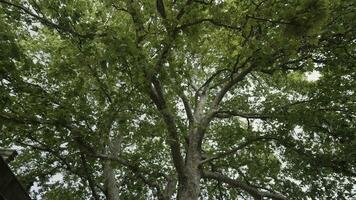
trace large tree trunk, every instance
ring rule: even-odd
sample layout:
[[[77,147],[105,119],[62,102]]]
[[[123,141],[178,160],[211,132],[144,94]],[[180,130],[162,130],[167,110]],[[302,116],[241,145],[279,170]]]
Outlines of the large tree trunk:
[[[180,183],[179,184],[178,199],[181,200],[196,200],[199,198],[200,192],[200,182],[201,176],[199,168],[199,161],[196,157],[198,156],[196,155],[191,155],[187,160],[187,162],[184,169],[184,180]]]
[[[109,200],[118,200],[119,198],[119,192],[115,176],[114,170],[111,165],[112,165],[110,160],[106,160],[104,164],[104,184],[106,199]]]
[[[201,187],[200,189],[201,170],[199,169],[201,158],[201,133],[202,129],[199,127],[195,127],[191,133],[188,137],[188,145],[185,165],[184,170],[184,178],[180,184],[179,182],[178,200],[195,200],[199,199]]]
[[[112,161],[110,160],[105,160],[104,163],[103,170],[104,182],[104,186],[106,198],[108,200],[118,200],[119,198],[119,185],[115,177],[115,170],[112,165]],[[121,137],[118,136],[114,139],[108,137],[108,143],[105,148],[106,148],[105,151],[106,155],[113,157],[114,157],[118,156],[121,151]]]

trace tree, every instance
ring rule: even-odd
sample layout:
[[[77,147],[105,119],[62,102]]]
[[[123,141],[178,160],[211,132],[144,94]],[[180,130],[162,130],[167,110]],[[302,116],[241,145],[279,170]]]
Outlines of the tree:
[[[38,195],[45,199],[135,199],[235,199],[349,199],[355,196],[354,182],[356,173],[355,100],[355,4],[351,1],[303,0],[295,1],[269,0],[253,1],[211,1],[201,0],[171,1],[167,0],[147,1],[120,0],[116,1],[74,1],[0,0],[0,56],[1,94],[0,102],[1,146],[18,148],[21,154],[13,164],[27,188],[32,188],[32,196]],[[308,74],[313,74],[314,80],[310,80]]]

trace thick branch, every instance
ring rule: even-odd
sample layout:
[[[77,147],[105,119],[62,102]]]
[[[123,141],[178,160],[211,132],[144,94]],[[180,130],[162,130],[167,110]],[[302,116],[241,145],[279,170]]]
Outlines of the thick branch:
[[[213,4],[213,0],[208,1],[210,2],[206,2],[203,0],[193,0],[194,3],[200,4],[208,6],[208,5],[212,5]]]
[[[157,10],[160,15],[163,19],[166,19],[166,15],[165,8],[163,0],[156,0],[156,4]]]
[[[280,194],[276,193],[261,191],[254,187],[246,183],[242,182],[238,180],[232,179],[221,174],[217,172],[213,172],[205,171],[201,174],[203,178],[212,179],[223,182],[233,187],[235,187],[243,190],[250,194],[252,196],[259,199],[266,197],[278,200],[287,200],[287,198]]]
[[[108,92],[108,88],[107,85],[104,84],[99,77],[98,73],[97,72],[91,65],[87,65],[92,74],[97,82],[98,82],[99,86],[99,88],[100,88],[104,95],[111,104],[113,100],[112,99],[109,90]]]
[[[95,184],[95,183],[91,175],[93,173],[91,172],[90,172],[88,164],[85,158],[84,154],[80,153],[82,154],[80,156],[84,171],[85,171],[85,175],[88,181],[88,184],[92,193],[92,195],[95,200],[99,200],[100,198],[97,193],[96,191]]]
[[[231,71],[229,70],[225,68],[226,69],[222,69],[218,70],[211,75],[204,83],[196,92],[196,94],[203,93],[205,93],[207,89],[208,89],[211,82],[218,76],[225,71]]]
[[[154,71],[151,71],[149,66],[145,68],[146,90],[150,98],[153,102],[162,116],[163,119],[167,127],[168,134],[167,141],[170,147],[173,163],[180,177],[183,173],[183,159],[180,150],[180,145],[179,141],[178,132],[175,120],[173,116],[167,107],[161,86],[159,81],[156,76],[159,72],[164,64],[168,56],[172,43],[171,38],[167,38],[165,46],[161,49],[161,53],[154,67]],[[142,34],[144,30],[143,24],[140,17],[139,11],[135,9],[133,5],[135,1],[131,1],[128,5],[128,11],[132,18],[136,28],[137,46],[139,49],[139,44],[142,38]],[[170,35],[167,37],[172,37],[175,35]]]
[[[191,107],[188,99],[186,95],[182,92],[180,95],[181,99],[182,99],[183,103],[186,113],[188,119],[191,124],[194,122],[194,119]]]
[[[232,78],[230,81],[223,85],[221,89],[216,96],[213,102],[213,108],[216,108],[219,104],[227,92],[235,85],[239,82],[243,80],[245,76],[249,74],[253,69],[255,67],[254,65],[250,65],[239,73],[238,74],[234,74]]]
[[[155,175],[160,176],[163,174],[155,173],[150,172],[152,171],[147,171],[135,164],[129,161],[116,156],[112,156],[104,154],[100,154],[96,154],[87,155],[89,156],[105,160],[109,160],[115,162],[124,166],[128,169],[136,176],[143,181],[143,183],[147,185],[152,188],[155,188],[159,197],[162,197],[163,195],[161,190],[159,186],[156,182],[148,180],[145,176],[146,175],[150,176],[153,174],[157,174]]]
[[[187,0],[185,4],[184,6],[183,4],[183,6],[179,11],[176,17],[177,20],[180,20],[183,16],[185,12],[185,8],[190,5],[193,1],[191,0]]]
[[[166,105],[166,103],[162,95],[162,91],[156,89],[151,85],[149,88],[149,94],[162,116],[165,123],[167,127],[167,130],[169,134],[167,141],[170,146],[172,156],[174,165],[180,177],[183,173],[183,169],[184,165],[182,156],[180,150],[180,145],[179,141],[178,132],[174,118],[168,109]],[[157,87],[160,89],[160,86]]]
[[[85,179],[89,182],[94,198],[95,196],[97,197],[95,190],[95,187],[97,187],[102,191],[104,191],[102,187],[98,184],[92,181],[90,177],[86,174],[81,173],[81,171],[76,169],[68,162],[66,158],[62,157],[58,151],[53,150],[53,147],[50,147],[44,143],[39,141],[36,139],[32,137],[30,137],[31,140],[39,144],[40,145],[30,144],[21,141],[17,141],[15,142],[22,146],[26,146],[31,148],[35,150],[51,153],[50,154],[53,156],[58,159],[61,164],[66,168],[64,169],[76,175],[81,179]],[[96,198],[94,199],[98,199],[100,198]]]

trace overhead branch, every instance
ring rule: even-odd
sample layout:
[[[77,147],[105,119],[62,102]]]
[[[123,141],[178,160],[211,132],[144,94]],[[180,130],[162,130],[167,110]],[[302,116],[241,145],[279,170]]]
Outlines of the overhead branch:
[[[200,4],[208,6],[209,5],[213,5],[213,2],[215,1],[211,0],[208,2],[207,2],[203,0],[193,0],[194,3]]]
[[[213,160],[219,159],[230,155],[235,153],[240,150],[256,142],[268,140],[273,140],[277,139],[277,138],[270,136],[260,136],[255,138],[249,139],[245,142],[236,147],[226,151],[220,153],[206,159],[202,161],[201,160],[201,164],[203,164],[209,162]]]
[[[167,143],[169,144],[174,165],[177,171],[179,176],[183,176],[183,170],[184,165],[182,156],[180,150],[180,145],[177,126],[175,120],[173,116],[169,110],[166,104],[160,84],[160,82],[154,78],[153,83],[149,85],[148,92],[150,97],[156,106],[162,116],[165,123],[167,127],[167,130],[169,134],[167,139]]]
[[[150,176],[155,176],[156,178],[159,176],[164,176],[165,178],[164,174],[156,173],[152,173],[151,169],[150,171],[144,169],[138,165],[134,164],[134,163],[119,157],[103,154],[95,153],[97,154],[88,154],[88,156],[105,160],[109,160],[113,162],[115,162],[121,165],[122,165],[128,169],[136,176],[140,179],[142,180],[142,182],[152,188],[154,188],[157,192],[157,196],[162,197],[163,195],[161,189],[158,184],[154,181],[150,181],[145,175]]]
[[[8,121],[13,123],[25,125],[31,124],[40,125],[50,125],[55,126],[58,124],[52,121],[48,121],[42,120],[36,118],[32,118],[28,116],[23,116],[25,115],[20,116],[12,113],[8,113],[4,112],[5,113],[0,113],[0,119],[5,120],[3,121]]]
[[[351,58],[354,60],[356,60],[356,55],[354,55],[348,51],[348,50],[345,46],[343,49],[346,54]]]
[[[125,167],[129,170],[146,184],[151,187],[156,188],[158,195],[158,196],[162,196],[160,189],[160,188],[156,182],[149,181],[145,176],[146,175],[151,176],[154,174],[161,176],[161,174],[155,173],[150,172],[145,170],[139,166],[128,160],[126,160],[117,156],[114,156],[106,154],[98,153],[94,148],[87,144],[84,144],[84,148],[88,149],[90,150],[87,150],[83,149],[83,144],[79,144],[83,142],[81,142],[76,140],[77,144],[82,146],[81,150],[80,150],[82,155],[84,156],[101,159],[107,161],[109,161],[117,163]]]
[[[184,93],[185,92],[181,92],[180,97],[182,99],[183,103],[186,113],[188,119],[191,124],[194,122],[194,119],[191,107],[189,101],[187,97]]]
[[[163,0],[156,0],[156,4],[157,10],[160,15],[163,19],[166,19],[166,13],[164,4]]]
[[[213,101],[213,108],[217,108],[217,107],[222,100],[226,93],[234,86],[239,82],[243,80],[245,76],[249,74],[256,66],[255,65],[251,65],[247,67],[239,73],[234,73],[232,78],[226,83],[223,85],[221,89],[218,93]]]
[[[168,57],[172,46],[173,45],[173,41],[176,36],[176,35],[174,32],[171,36],[167,36],[170,38],[166,38],[166,40],[162,49],[158,59],[156,63],[155,69],[155,73],[160,73],[160,72],[164,65],[167,60]]]
[[[260,1],[259,3],[257,3],[253,1],[251,1],[254,6],[255,4],[255,12],[257,12],[260,8],[262,5],[263,4],[267,1],[269,0],[264,0]]]
[[[83,38],[91,38],[96,34],[90,33],[92,34],[86,34],[84,35],[77,32],[72,28],[66,28],[59,25],[53,22],[49,19],[44,16],[41,16],[31,11],[31,9],[14,3],[3,0],[0,0],[0,4],[5,4],[7,5],[15,8],[32,17],[40,22],[44,25],[48,27],[53,28],[60,32],[65,32],[78,37]]]
[[[103,160],[115,162],[127,168],[131,171],[135,173],[140,173],[148,175],[153,174],[150,172],[145,170],[136,164],[131,161],[123,159],[123,158],[116,156],[106,154],[102,153],[98,153],[97,151],[82,151],[82,153],[89,157],[101,159]],[[93,149],[92,146],[91,149]]]
[[[127,1],[127,11],[130,15],[133,21],[133,22],[135,29],[136,41],[136,45],[139,46],[140,42],[144,39],[145,35],[145,29],[142,20],[141,16],[138,14],[140,13],[137,9],[136,5],[134,5],[137,1],[130,0],[132,1]]]
[[[170,52],[177,31],[170,32],[164,42],[164,46],[162,47],[161,52],[155,64],[153,72],[149,67],[145,67],[146,91],[153,102],[157,108],[163,119],[167,127],[168,135],[166,140],[170,147],[173,163],[177,171],[179,177],[182,178],[184,165],[182,156],[180,150],[180,145],[177,126],[173,115],[167,105],[161,84],[157,77],[166,62]],[[137,46],[139,47],[138,43],[140,42],[141,35],[144,30],[143,23],[141,22],[140,13],[133,5],[134,1],[131,1],[128,7],[128,10],[131,15],[136,28],[137,42]]]
[[[166,38],[160,54],[156,62],[154,68],[153,66],[154,71],[150,71],[147,66],[144,71],[145,75],[146,87],[146,91],[153,102],[157,108],[163,119],[167,127],[168,135],[166,140],[170,147],[173,163],[177,171],[180,178],[182,178],[183,172],[183,168],[184,164],[183,162],[183,158],[180,151],[180,145],[177,126],[175,120],[174,116],[171,112],[167,105],[160,80],[157,78],[163,66],[166,62],[173,44],[174,39],[176,35],[176,32],[169,32]],[[128,7],[136,27],[136,33],[139,37],[143,29],[143,25],[140,21],[140,16],[138,11],[133,7],[131,3]]]
[[[125,13],[130,14],[128,10],[125,8],[120,7],[113,3],[114,4],[111,4],[116,10],[121,11]]]
[[[87,173],[85,174],[81,173],[81,171],[77,169],[75,169],[75,167],[70,164],[70,162],[57,151],[54,150],[53,146],[49,146],[33,137],[28,138],[37,144],[38,142],[38,145],[34,144],[29,144],[22,141],[17,140],[16,143],[17,143],[21,146],[25,146],[38,151],[46,152],[50,154],[56,158],[61,164],[64,168],[66,170],[75,175],[76,175],[82,179],[87,180],[90,185],[90,189],[92,190],[93,196],[95,199],[99,199],[96,193],[96,191],[95,187],[99,188],[103,192],[103,188],[89,177]]]
[[[186,2],[180,10],[179,10],[177,15],[176,18],[178,21],[182,18],[185,13],[185,11],[186,7],[190,5],[193,1],[194,0],[187,0]]]
[[[154,71],[150,71],[150,69],[146,68],[145,71],[146,91],[153,102],[157,108],[163,119],[167,127],[168,135],[166,140],[170,148],[173,162],[178,174],[182,179],[183,171],[184,162],[183,164],[183,158],[180,151],[180,144],[178,135],[178,131],[174,117],[168,108],[166,103],[160,81],[156,78],[158,72],[159,73],[167,59],[169,53],[173,42],[172,40],[168,38],[165,45],[161,50],[161,53],[154,67]],[[133,1],[132,0],[128,6],[128,10],[132,18],[136,28],[137,48],[142,38],[142,33],[144,30],[144,28],[140,18],[139,11],[137,11],[133,5]],[[173,37],[170,34],[169,37]]]
[[[275,110],[284,112],[285,114],[285,111],[288,111],[288,109],[293,108],[295,106],[301,105],[307,103],[314,102],[312,101],[317,101],[317,99],[312,99],[312,98],[310,99],[303,100],[299,100],[283,105],[282,105],[276,108]]]
[[[277,200],[287,200],[287,197],[284,196],[278,193],[273,192],[261,191],[255,187],[248,184],[244,182],[234,179],[232,179],[222,174],[217,172],[203,171],[202,173],[202,177],[208,179],[212,179],[214,180],[223,182],[233,187],[241,189],[245,191],[255,198],[260,199],[264,198],[265,197]]]
[[[239,26],[237,26],[233,25],[218,21],[214,19],[210,18],[203,18],[205,19],[200,19],[190,22],[186,23],[181,25],[176,28],[178,30],[184,30],[192,26],[201,24],[206,22],[211,24],[215,26],[224,28],[237,31],[241,31],[243,29]]]
[[[5,112],[3,113],[0,112],[0,119],[2,119],[13,123],[25,125],[30,125],[28,124],[37,125],[45,125],[49,126],[66,128],[66,129],[71,131],[80,129],[86,129],[82,126],[75,124],[75,121],[58,121],[58,119],[45,120],[33,116],[29,116],[24,114],[10,113]],[[87,131],[91,131],[90,129]]]
[[[196,92],[196,95],[199,95],[199,93],[205,93],[207,89],[208,89],[211,82],[218,76],[222,73],[226,71],[230,71],[231,70],[225,68],[223,69],[218,70],[211,75],[204,83]]]
[[[227,110],[218,110],[214,115],[214,117],[219,118],[230,118],[235,116],[244,118],[249,119],[268,119],[269,117],[268,115],[252,113],[243,113],[235,111]]]
[[[277,62],[275,67],[268,69],[262,69],[258,70],[260,71],[267,74],[272,74],[276,71],[281,70],[287,71],[290,70],[295,71],[303,69],[303,68],[305,65],[307,59],[312,59],[314,62],[319,63],[323,61],[321,60],[317,60],[312,58],[312,55],[310,55],[306,54],[306,55],[300,57],[296,59],[290,60],[283,62],[279,63]],[[285,55],[283,52],[278,55],[274,56],[273,57],[273,61],[278,60],[284,57]],[[304,48],[310,48],[308,47],[304,47],[304,46],[298,49],[298,50],[301,54],[306,53],[302,51],[305,51]]]
[[[307,158],[307,162],[319,168],[324,167],[322,168],[327,168],[331,169],[335,172],[337,173],[341,173],[347,176],[354,177],[356,177],[356,173],[352,168],[348,169],[347,166],[348,162],[351,162],[346,160],[334,155],[334,156],[322,154],[313,153],[312,151],[308,150],[307,150],[291,140],[282,139],[278,139],[276,138],[275,140],[277,144],[281,145],[290,150],[293,151],[299,155],[304,157]]]
[[[98,83],[99,84],[99,88],[100,88],[104,95],[111,104],[113,100],[112,99],[111,95],[108,90],[108,88],[102,81],[99,77],[99,76],[96,70],[92,67],[90,66],[92,65],[87,65],[95,79]]]
[[[89,187],[92,193],[92,195],[95,200],[99,200],[100,198],[96,191],[95,185],[95,181],[94,181],[92,176],[90,176],[94,173],[90,172],[88,164],[84,155],[85,154],[81,154],[80,156],[82,165],[83,165],[83,168],[85,172],[85,175],[87,179]]]
[[[265,18],[259,17],[248,15],[247,18],[253,19],[258,21],[267,22],[274,24],[278,24],[289,25],[294,25],[290,22],[289,22],[281,20],[274,20]]]

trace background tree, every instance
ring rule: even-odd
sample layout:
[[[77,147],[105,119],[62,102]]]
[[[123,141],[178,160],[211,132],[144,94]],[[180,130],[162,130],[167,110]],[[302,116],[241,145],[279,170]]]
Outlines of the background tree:
[[[32,188],[32,195],[46,199],[172,199],[265,199],[349,199],[355,196],[356,151],[355,126],[355,4],[351,1],[301,0],[297,1],[266,0],[258,1],[202,1],[198,0],[172,1],[167,0],[147,1],[120,0],[114,1],[79,1],[0,0],[0,57],[0,100],[1,146],[16,147],[22,152],[13,165],[28,189]],[[307,74],[314,74],[314,81]]]

